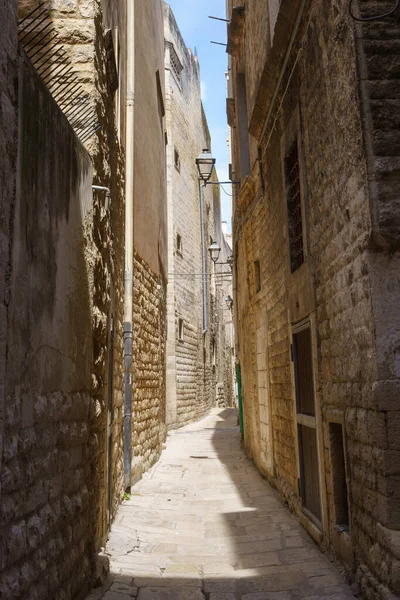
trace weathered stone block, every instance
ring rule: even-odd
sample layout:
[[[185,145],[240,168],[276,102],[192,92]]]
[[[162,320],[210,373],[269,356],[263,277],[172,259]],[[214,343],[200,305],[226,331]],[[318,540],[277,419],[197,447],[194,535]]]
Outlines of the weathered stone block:
[[[94,39],[94,23],[85,19],[58,19],[56,25],[60,43],[75,45],[76,44],[90,44]]]
[[[400,451],[400,410],[397,411],[392,411],[387,413],[387,434],[388,444],[390,449]]]
[[[20,586],[19,582],[20,570],[17,568],[12,568],[0,574],[0,593],[2,600],[13,600],[19,597],[20,591]]]
[[[25,555],[27,547],[27,535],[26,522],[22,521],[16,525],[11,526],[9,530],[6,538],[3,543],[5,547],[3,568],[10,566],[16,562]]]
[[[85,18],[90,18],[94,16],[95,9],[94,8],[94,0],[79,0],[79,6],[80,14]]]
[[[78,0],[50,0],[49,7],[52,10],[54,10],[61,14],[65,14],[72,15],[77,12]]]
[[[373,390],[374,398],[377,404],[378,409],[384,411],[396,411],[400,410],[400,382],[397,380],[388,380],[384,381],[378,381],[374,383]]]

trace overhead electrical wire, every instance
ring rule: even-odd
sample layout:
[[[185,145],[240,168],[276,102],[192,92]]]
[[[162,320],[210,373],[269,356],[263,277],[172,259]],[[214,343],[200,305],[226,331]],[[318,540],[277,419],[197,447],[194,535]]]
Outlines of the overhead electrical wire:
[[[366,22],[378,20],[392,15],[398,8],[400,4],[400,0],[395,0],[395,4],[394,8],[387,12],[382,14],[365,17],[357,17],[353,12],[353,8],[354,0],[350,0],[349,7],[349,12],[351,16],[355,21],[362,22]]]
[[[227,196],[232,197],[233,197],[233,194],[229,194],[225,189],[223,186],[223,185],[220,184],[220,188],[222,188],[222,189]]]

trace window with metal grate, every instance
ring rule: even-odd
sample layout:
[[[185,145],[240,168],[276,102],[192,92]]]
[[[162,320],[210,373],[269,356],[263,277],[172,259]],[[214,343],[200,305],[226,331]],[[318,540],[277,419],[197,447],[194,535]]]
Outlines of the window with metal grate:
[[[181,73],[183,69],[183,67],[175,50],[175,49],[171,43],[170,48],[170,61],[171,69],[176,78],[180,85],[181,83]]]
[[[296,139],[285,159],[286,182],[287,190],[288,222],[289,238],[291,271],[294,272],[303,264],[304,260],[303,232],[302,219],[302,205],[300,181],[300,171],[298,147],[298,143]]]

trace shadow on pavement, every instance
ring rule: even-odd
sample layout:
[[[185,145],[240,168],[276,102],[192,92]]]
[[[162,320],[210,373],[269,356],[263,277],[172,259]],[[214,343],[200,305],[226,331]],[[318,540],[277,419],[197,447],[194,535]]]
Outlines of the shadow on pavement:
[[[159,462],[134,488],[131,500],[122,506],[112,531],[107,549],[111,556],[111,577],[106,587],[93,593],[89,599],[124,600],[131,598],[146,600],[314,600],[321,598],[328,600],[349,600],[355,597],[336,569],[318,549],[241,449],[236,410],[231,409],[216,410],[203,420],[171,434],[165,451]]]

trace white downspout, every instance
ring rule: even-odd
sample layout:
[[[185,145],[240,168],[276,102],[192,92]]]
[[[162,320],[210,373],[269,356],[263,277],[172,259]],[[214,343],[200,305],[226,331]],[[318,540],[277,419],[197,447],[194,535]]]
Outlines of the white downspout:
[[[134,145],[135,81],[135,0],[126,0],[127,22],[126,41],[126,80],[127,84],[126,97],[126,127],[125,150],[126,160],[125,165],[125,280],[124,303],[124,355],[125,373],[124,396],[124,484],[125,490],[130,490],[131,485],[132,441],[132,385],[131,372],[132,368],[133,310],[133,257],[134,251],[133,236],[134,171]]]

